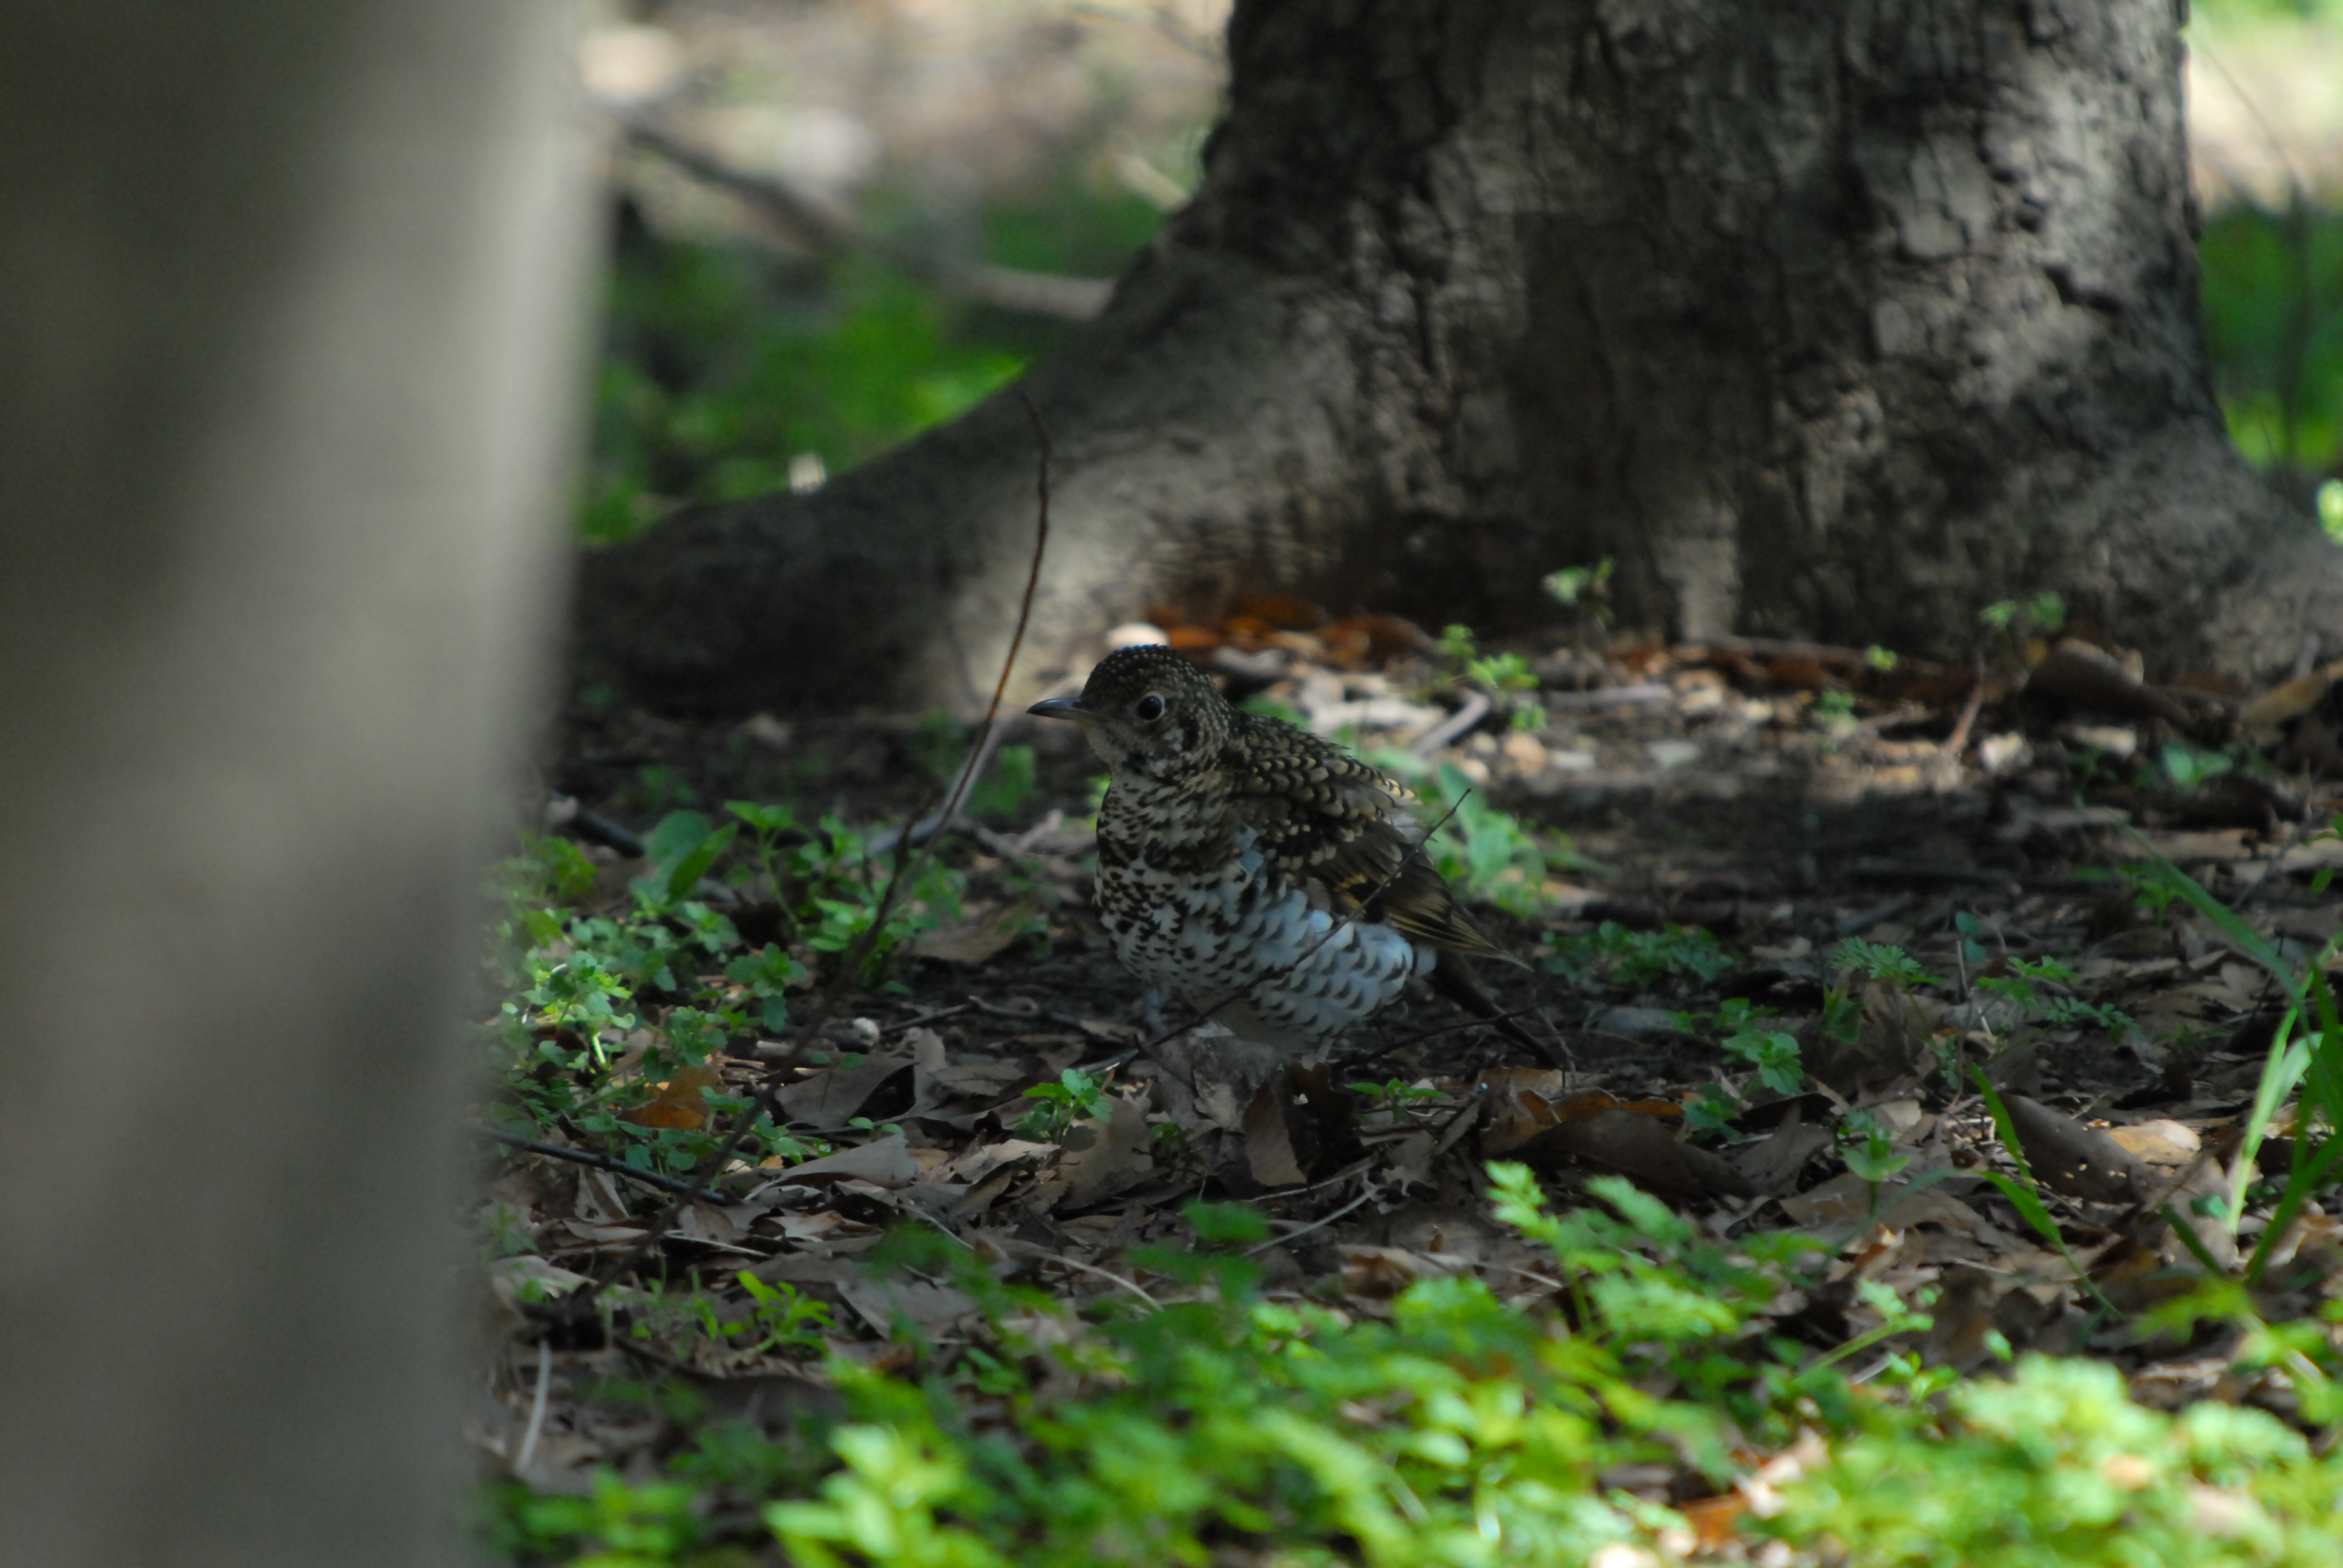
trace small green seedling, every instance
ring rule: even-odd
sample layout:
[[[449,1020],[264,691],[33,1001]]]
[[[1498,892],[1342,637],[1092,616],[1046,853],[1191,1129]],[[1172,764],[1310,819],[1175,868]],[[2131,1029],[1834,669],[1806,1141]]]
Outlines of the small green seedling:
[[[1041,1101],[1041,1105],[1013,1123],[1011,1130],[1018,1138],[1037,1142],[1063,1143],[1076,1122],[1104,1118],[1108,1111],[1103,1078],[1069,1068],[1061,1071],[1060,1082],[1040,1084],[1025,1091],[1025,1096]]]

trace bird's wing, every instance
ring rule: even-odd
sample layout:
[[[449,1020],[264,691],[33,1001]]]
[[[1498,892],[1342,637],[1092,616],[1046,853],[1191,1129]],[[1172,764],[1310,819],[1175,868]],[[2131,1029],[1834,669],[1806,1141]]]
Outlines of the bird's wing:
[[[1504,957],[1466,918],[1447,884],[1412,838],[1390,782],[1370,766],[1327,742],[1288,725],[1248,716],[1224,758],[1233,812],[1255,834],[1255,846],[1288,877],[1322,891],[1330,912],[1386,921],[1415,941],[1459,952]]]

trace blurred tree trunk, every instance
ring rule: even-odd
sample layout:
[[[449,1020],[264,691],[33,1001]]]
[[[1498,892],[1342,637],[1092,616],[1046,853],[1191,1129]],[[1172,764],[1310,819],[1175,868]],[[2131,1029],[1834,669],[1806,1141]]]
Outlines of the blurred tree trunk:
[[[15,1567],[432,1565],[458,1559],[458,1427],[459,1021],[472,1003],[490,814],[516,753],[561,575],[549,526],[575,410],[572,354],[591,239],[562,7],[545,0],[264,0],[238,6],[94,3],[15,9],[0,77],[0,1561]]]
[[[2170,668],[2211,664],[2254,675],[2289,662],[2308,629],[2343,648],[2343,559],[2232,456],[2212,394],[2199,330],[2174,0],[1932,0],[1856,7],[1819,0],[1745,8],[1683,0],[1241,0],[1231,27],[1232,107],[1209,147],[1203,187],[1121,286],[1109,311],[1029,377],[1061,453],[1055,535],[1031,666],[1068,661],[1100,628],[1162,600],[1203,609],[1264,588],[1492,628],[1538,618],[1542,574],[1612,557],[1629,627],[1693,639],[1735,630],[1957,652],[1986,602],[2051,588]],[[728,708],[967,701],[1006,642],[1032,528],[1031,440],[1016,404],[1001,398],[805,499],[780,496],[689,513],[585,563],[578,668],[663,701]]]

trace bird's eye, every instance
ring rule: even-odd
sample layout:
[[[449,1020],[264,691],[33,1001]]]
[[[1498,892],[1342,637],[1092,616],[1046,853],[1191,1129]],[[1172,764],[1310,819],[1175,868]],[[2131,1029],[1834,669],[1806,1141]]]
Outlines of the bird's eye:
[[[1160,695],[1150,694],[1141,699],[1134,709],[1134,715],[1141,722],[1151,722],[1162,715],[1165,706],[1163,699]]]

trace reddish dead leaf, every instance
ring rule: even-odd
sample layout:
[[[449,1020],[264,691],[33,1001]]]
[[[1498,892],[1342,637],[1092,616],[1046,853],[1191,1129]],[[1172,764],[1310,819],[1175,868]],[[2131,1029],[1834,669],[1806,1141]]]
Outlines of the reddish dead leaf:
[[[1820,690],[1832,684],[1828,671],[1817,658],[1788,657],[1771,659],[1765,666],[1766,677],[1775,686],[1793,690]]]
[[[706,1121],[706,1105],[700,1092],[702,1089],[722,1090],[720,1074],[709,1068],[688,1068],[659,1087],[655,1099],[621,1114],[619,1119],[636,1125],[655,1129],[698,1130]]]
[[[1240,614],[1269,623],[1282,630],[1309,630],[1324,624],[1327,618],[1321,608],[1297,596],[1283,594],[1258,594],[1243,596],[1237,603]]]
[[[1748,1500],[1737,1492],[1691,1501],[1678,1507],[1693,1532],[1700,1551],[1720,1551],[1737,1538],[1738,1521],[1748,1509]]]
[[[1183,651],[1202,651],[1219,648],[1223,640],[1218,630],[1199,627],[1181,625],[1170,627],[1166,631],[1167,642],[1172,648]]]
[[[1346,1293],[1367,1300],[1387,1299],[1420,1279],[1460,1273],[1469,1269],[1469,1261],[1453,1256],[1445,1257],[1400,1248],[1355,1243],[1342,1248],[1342,1279]]]
[[[2269,730],[2311,711],[2327,697],[2329,688],[2343,676],[2343,662],[2338,662],[2269,689],[2247,703],[2239,713],[2239,721],[2248,733]]]
[[[1564,1092],[1567,1076],[1547,1069],[1497,1069],[1483,1076],[1491,1108],[1482,1131],[1482,1146],[1484,1155],[1500,1156],[1553,1128],[1618,1111],[1664,1123],[1681,1122],[1683,1108],[1673,1101],[1650,1097],[1628,1102],[1603,1090]]]
[[[1343,668],[1354,669],[1370,663],[1378,663],[1417,649],[1429,641],[1420,628],[1403,618],[1391,616],[1366,616],[1341,620],[1318,629],[1317,637],[1335,663]]]

